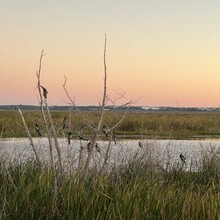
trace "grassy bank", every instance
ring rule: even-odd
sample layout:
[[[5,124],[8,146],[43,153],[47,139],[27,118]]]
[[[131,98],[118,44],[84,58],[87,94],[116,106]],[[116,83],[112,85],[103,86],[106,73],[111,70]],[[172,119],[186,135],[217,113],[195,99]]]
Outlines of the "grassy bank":
[[[184,171],[182,164],[168,171],[154,166],[151,162],[140,159],[133,159],[126,165],[114,167],[110,172],[101,175],[97,170],[90,170],[89,175],[83,178],[77,172],[67,173],[61,175],[48,167],[40,167],[32,161],[25,164],[11,164],[6,167],[4,163],[1,163],[0,170],[0,218],[3,219],[107,219],[220,219],[220,204],[219,157],[211,157],[203,162],[202,167],[196,172]]]
[[[140,137],[153,138],[184,139],[209,137],[211,138],[220,137],[220,113],[148,113],[128,113],[122,124],[115,130],[115,134],[123,138],[142,138]],[[1,137],[25,137],[26,133],[19,115],[17,111],[0,111],[0,127]],[[34,124],[38,123],[44,133],[44,128],[42,116],[40,112],[31,112],[26,111],[24,115],[31,133],[34,138],[37,134],[34,129]],[[71,124],[70,129],[76,137],[80,132],[84,135],[89,135],[89,130],[86,129],[81,118],[74,110],[71,114]],[[67,131],[62,129],[62,123],[65,116],[69,118],[69,112],[52,112],[52,116],[54,120],[55,126],[58,131],[59,136],[62,137],[66,136]],[[123,113],[119,112],[111,113],[109,111],[106,115],[104,123],[110,126],[114,125],[122,116]],[[94,112],[83,112],[84,116],[88,118],[92,121],[98,121],[98,113]]]

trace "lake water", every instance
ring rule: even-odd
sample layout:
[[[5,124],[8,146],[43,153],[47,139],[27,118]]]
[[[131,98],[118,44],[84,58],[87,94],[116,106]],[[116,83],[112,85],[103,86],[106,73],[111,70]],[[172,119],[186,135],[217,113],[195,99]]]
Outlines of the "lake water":
[[[117,142],[117,144],[112,143],[111,157],[108,164],[120,164],[128,161],[135,156],[145,154],[147,160],[155,160],[159,161],[165,166],[168,164],[178,164],[182,163],[179,157],[181,153],[186,157],[187,166],[186,164],[187,169],[194,164],[198,162],[202,155],[207,154],[207,155],[214,151],[220,150],[220,140],[215,140],[209,139],[211,140],[140,140],[143,144],[143,148],[140,148],[138,144],[139,140],[122,140]],[[32,148],[28,139],[24,138],[12,138],[8,139],[0,139],[0,156],[6,161],[25,161],[29,159],[33,159],[34,155]],[[78,163],[80,144],[80,140],[72,140],[70,147],[65,139],[59,139],[59,145],[62,153],[62,157],[65,162],[70,162],[75,165]],[[42,161],[48,161],[49,155],[48,140],[45,138],[33,138],[34,142],[37,148],[38,153],[40,156]],[[102,141],[98,143],[102,153],[96,151],[93,164],[100,165],[103,161],[108,142]],[[84,155],[87,156],[87,141],[83,141],[82,145],[84,148]],[[57,160],[56,150],[53,148],[54,155],[54,159]]]

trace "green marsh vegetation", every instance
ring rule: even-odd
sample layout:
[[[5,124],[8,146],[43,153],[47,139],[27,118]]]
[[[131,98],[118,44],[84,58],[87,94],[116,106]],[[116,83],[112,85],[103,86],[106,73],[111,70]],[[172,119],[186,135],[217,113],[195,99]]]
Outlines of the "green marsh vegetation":
[[[34,161],[29,161],[25,163],[4,164],[3,161],[0,165],[0,218],[3,219],[110,219],[219,219],[220,215],[220,183],[219,179],[220,169],[220,155],[218,151],[200,158],[201,165],[197,172],[189,171],[186,172],[182,163],[175,167],[168,167],[164,169],[157,164],[154,159],[145,155],[150,155],[146,147],[145,153],[132,159],[125,165],[117,165],[104,174],[92,168],[89,170],[88,174],[85,178],[78,172],[66,172],[57,178],[57,171],[47,166],[40,166]]]
[[[220,113],[162,113],[158,112],[152,113],[148,113],[128,112],[124,120],[115,130],[115,134],[122,138],[147,138],[158,139],[156,138],[165,139],[185,139],[208,138],[215,138],[220,136]],[[26,137],[26,133],[23,126],[19,113],[16,111],[0,111],[0,130],[3,138],[16,137]],[[34,125],[37,121],[44,131],[43,119],[40,111],[25,111],[23,113],[31,133],[33,137],[37,137],[37,134],[34,129]],[[69,116],[69,112],[62,112],[52,111],[51,114],[53,118],[55,126],[58,132],[59,138],[64,136],[62,129],[61,129],[64,117]],[[73,137],[77,138],[77,131],[80,131],[85,126],[80,116],[76,111],[72,111],[71,115],[72,119],[72,129],[74,130]],[[104,122],[109,125],[115,124],[123,114],[122,112],[110,112],[105,115]],[[81,113],[93,121],[98,121],[98,112],[85,112],[87,111]],[[89,136],[90,132],[89,129],[84,129],[84,134]]]

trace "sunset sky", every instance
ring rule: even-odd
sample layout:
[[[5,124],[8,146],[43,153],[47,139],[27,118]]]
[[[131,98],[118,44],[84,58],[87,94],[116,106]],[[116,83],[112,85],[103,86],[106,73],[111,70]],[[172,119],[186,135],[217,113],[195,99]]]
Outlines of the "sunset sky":
[[[62,86],[65,74],[67,78],[67,89],[78,105],[98,105],[103,91],[103,58],[104,34],[107,33],[107,52],[108,94],[113,98],[124,91],[128,99],[138,100],[135,105],[150,106],[160,106],[213,107],[220,106],[220,0],[99,0],[39,0],[35,1],[25,0],[2,0],[0,6],[0,105],[9,104],[38,104],[36,85],[37,81],[35,73],[38,67],[40,53],[43,48],[46,54],[43,60],[42,75],[42,83],[48,90],[48,101],[50,105],[65,105],[69,103]]]

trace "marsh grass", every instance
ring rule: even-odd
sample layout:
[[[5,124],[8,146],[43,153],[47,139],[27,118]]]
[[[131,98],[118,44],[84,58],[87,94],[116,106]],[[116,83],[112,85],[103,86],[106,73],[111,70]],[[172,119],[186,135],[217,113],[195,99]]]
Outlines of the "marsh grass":
[[[220,113],[141,113],[129,112],[127,115],[121,125],[115,129],[115,134],[120,136],[122,138],[133,138],[142,136],[155,139],[155,138],[176,139],[187,139],[205,137],[220,137]],[[2,131],[2,137],[25,137],[26,135],[21,119],[17,111],[0,111],[0,131]],[[36,138],[37,134],[34,129],[34,124],[38,123],[45,133],[43,119],[40,111],[25,111],[23,113],[32,136]],[[73,130],[76,138],[78,132],[83,130],[83,134],[89,136],[90,135],[90,130],[86,128],[81,118],[77,112],[73,111],[71,113],[72,121],[71,130]],[[58,136],[62,137],[66,135],[65,131],[61,130],[62,126],[63,118],[69,115],[69,112],[55,111],[51,111],[51,115],[53,119],[55,127],[58,132]],[[121,112],[110,112],[105,114],[104,123],[110,126],[115,124],[121,117],[123,113]],[[90,112],[86,111],[81,113],[86,117],[90,118],[94,123],[98,123],[98,116],[97,112]]]
[[[0,165],[0,218],[3,219],[219,219],[220,215],[220,190],[219,168],[218,162],[220,158],[216,148],[211,152],[206,152],[205,159],[202,155],[199,161],[201,166],[197,172],[193,171],[186,171],[181,164],[163,170],[153,156],[151,152],[137,154],[126,163],[112,167],[108,172],[101,174],[98,170],[91,168],[86,176],[81,176],[80,172],[68,172],[60,174],[55,170],[47,166],[40,166],[35,162],[30,160],[23,163],[13,163],[5,165],[3,159]]]

